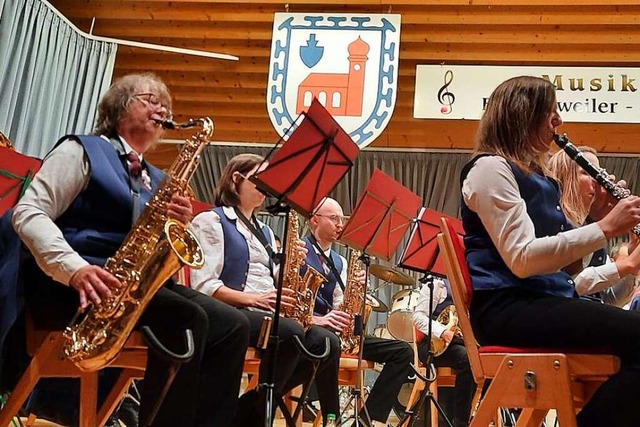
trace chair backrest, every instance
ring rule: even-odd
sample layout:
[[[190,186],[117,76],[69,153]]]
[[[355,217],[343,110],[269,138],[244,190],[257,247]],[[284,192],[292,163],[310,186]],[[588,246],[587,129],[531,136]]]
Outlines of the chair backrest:
[[[444,216],[441,220],[441,229],[442,233],[438,235],[438,241],[445,265],[454,303],[459,319],[459,324],[463,334],[463,338],[468,355],[471,367],[476,383],[480,384],[485,378],[478,349],[478,345],[472,330],[468,311],[471,299],[471,283],[464,254],[465,251],[462,239],[455,231],[453,227]]]
[[[10,140],[1,132],[0,133],[0,147],[4,147],[6,148],[13,149],[13,146]]]

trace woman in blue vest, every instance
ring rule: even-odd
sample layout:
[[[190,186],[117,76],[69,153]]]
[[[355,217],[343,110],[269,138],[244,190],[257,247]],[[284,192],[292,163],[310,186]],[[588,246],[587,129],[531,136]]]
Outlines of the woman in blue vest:
[[[264,203],[265,197],[248,178],[254,174],[263,162],[263,158],[253,154],[240,154],[231,159],[224,171],[215,192],[215,209],[197,215],[192,224],[192,229],[203,246],[207,261],[201,270],[191,270],[191,287],[238,308],[250,321],[250,345],[256,346],[264,316],[273,314],[276,298],[275,276],[278,266],[273,263],[275,240],[272,229],[256,219],[254,212]],[[296,321],[281,317],[277,334],[281,340],[278,350],[277,368],[275,374],[275,394],[280,395],[302,383],[310,372],[310,366],[301,357],[292,337],[298,336],[310,352],[317,354],[323,353],[325,337],[330,338],[331,350],[329,357],[322,362],[318,369],[318,391],[323,414],[337,414],[339,410],[337,379],[337,369],[324,369],[329,366],[337,366],[336,360],[340,355],[340,345],[337,337],[322,327],[312,326],[306,333]],[[254,391],[242,395],[236,426],[261,425],[263,397]],[[295,303],[290,290],[284,289],[281,303],[290,305]],[[264,378],[268,364],[262,361],[259,375]]]
[[[573,277],[578,295],[583,296],[621,307],[629,302],[635,290],[636,277],[640,270],[640,251],[632,250],[630,254],[621,254],[616,258],[615,262],[611,261],[607,255],[606,247],[603,247],[583,258],[579,266],[582,270]],[[551,175],[557,180],[561,191],[561,206],[568,220],[575,225],[582,225],[602,218],[613,206],[613,201],[605,190],[562,150],[558,150],[551,158],[549,163]],[[597,167],[600,167],[597,151],[591,147],[583,146],[578,148],[586,159]],[[633,244],[631,249],[637,246],[637,239],[634,235],[630,234]]]
[[[523,76],[510,79],[499,85],[491,95],[479,127],[474,155],[461,174],[462,198],[461,214],[465,232],[466,258],[474,292],[470,310],[471,321],[478,341],[483,345],[496,345],[575,349],[606,349],[622,359],[622,369],[602,386],[578,415],[578,423],[581,427],[610,425],[620,427],[637,425],[636,407],[640,394],[640,313],[630,312],[608,305],[577,299],[572,278],[561,269],[604,246],[608,238],[628,232],[640,219],[640,198],[634,196],[621,200],[604,219],[573,230],[561,209],[558,184],[545,174],[547,157],[556,127],[562,124],[557,108],[554,86],[549,81],[536,77]]]

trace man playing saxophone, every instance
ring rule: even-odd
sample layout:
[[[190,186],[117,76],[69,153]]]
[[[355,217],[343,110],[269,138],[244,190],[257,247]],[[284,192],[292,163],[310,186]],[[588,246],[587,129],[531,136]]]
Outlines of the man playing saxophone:
[[[309,248],[307,256],[307,264],[319,270],[327,279],[317,295],[313,323],[337,332],[345,332],[350,323],[350,316],[339,309],[344,294],[343,287],[347,282],[347,261],[330,247],[341,233],[344,223],[343,209],[335,199],[325,198],[320,202],[309,219],[310,235],[304,238]],[[364,359],[385,364],[366,401],[366,408],[372,424],[378,423],[385,424],[397,395],[411,370],[410,364],[413,360],[413,351],[410,345],[402,341],[385,339],[371,336],[365,336],[363,350]],[[356,281],[365,282],[365,272],[362,270],[354,276]],[[364,413],[360,412],[361,423],[366,423]]]
[[[62,138],[46,158],[39,173],[15,209],[13,226],[34,256],[24,262],[22,273],[26,288],[26,298],[36,328],[62,328],[67,325],[77,309],[99,304],[123,284],[103,268],[107,258],[114,255],[164,175],[161,171],[143,160],[144,153],[162,136],[161,122],[171,117],[171,99],[165,84],[153,74],[127,75],[115,81],[99,103],[95,135],[85,136],[72,135]],[[184,346],[184,329],[191,329],[194,336],[195,351],[193,359],[181,366],[155,418],[153,426],[229,426],[236,409],[244,356],[248,343],[249,328],[244,317],[232,307],[169,281],[153,297],[137,324],[149,326],[163,344],[176,351]],[[141,403],[141,418],[151,412],[164,385],[162,378],[169,365],[149,350]],[[167,208],[167,216],[188,224],[192,213],[190,199],[175,193]]]
[[[223,172],[215,191],[215,209],[200,213],[193,221],[192,229],[200,242],[207,257],[207,262],[201,270],[191,270],[191,286],[214,300],[220,300],[238,308],[237,312],[246,317],[250,327],[250,345],[256,346],[265,316],[271,316],[274,312],[277,292],[275,278],[281,266],[276,264],[273,257],[275,242],[273,231],[254,216],[256,212],[264,202],[265,197],[249,178],[258,171],[264,159],[260,156],[252,154],[239,154],[230,160]],[[280,342],[277,355],[274,388],[275,395],[279,396],[304,382],[311,373],[311,363],[303,359],[293,337],[298,337],[312,354],[322,354],[325,349],[325,337],[330,339],[330,354],[318,367],[316,378],[322,411],[325,417],[329,414],[337,414],[339,409],[337,370],[340,354],[340,340],[333,334],[320,327],[312,326],[305,331],[299,322],[291,318],[280,318],[277,332]],[[238,427],[263,426],[265,396],[258,390],[252,390],[241,396],[238,415],[233,425]],[[284,238],[288,264],[301,255],[303,260],[305,255],[297,234],[293,234]],[[292,289],[283,288],[281,313],[296,307],[297,298]],[[260,369],[260,379],[264,380],[269,364],[263,357]],[[286,281],[290,272],[280,272]]]

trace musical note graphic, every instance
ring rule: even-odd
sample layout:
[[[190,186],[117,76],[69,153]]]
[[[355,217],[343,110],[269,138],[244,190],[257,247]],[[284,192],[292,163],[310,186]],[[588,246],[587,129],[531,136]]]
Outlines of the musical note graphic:
[[[439,90],[437,94],[437,98],[439,103],[443,105],[440,110],[442,114],[449,115],[452,111],[452,106],[455,101],[455,96],[453,93],[449,92],[448,88],[453,80],[453,72],[449,69],[444,75],[444,84]]]

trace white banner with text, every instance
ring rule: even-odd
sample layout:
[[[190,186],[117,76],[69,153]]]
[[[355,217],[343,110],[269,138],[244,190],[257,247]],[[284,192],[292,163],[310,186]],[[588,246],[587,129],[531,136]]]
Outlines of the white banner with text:
[[[548,80],[555,85],[559,112],[564,122],[640,123],[640,68],[580,67],[558,67],[480,66],[417,65],[414,107],[414,118],[443,119],[465,119],[476,120],[480,119],[490,95],[499,84],[510,78],[523,75],[537,76]]]

